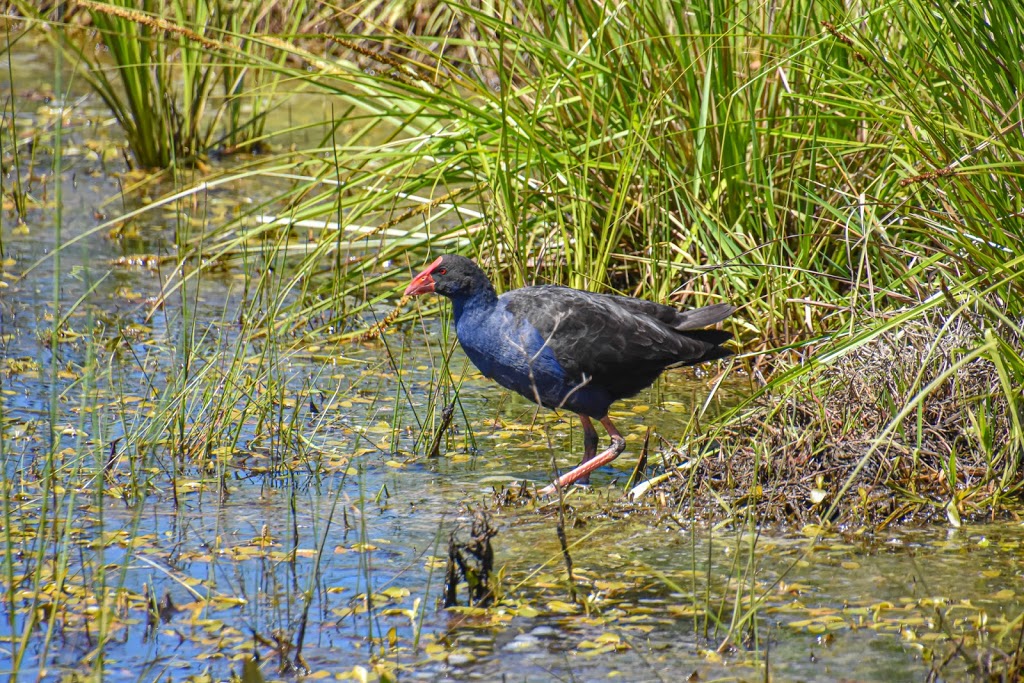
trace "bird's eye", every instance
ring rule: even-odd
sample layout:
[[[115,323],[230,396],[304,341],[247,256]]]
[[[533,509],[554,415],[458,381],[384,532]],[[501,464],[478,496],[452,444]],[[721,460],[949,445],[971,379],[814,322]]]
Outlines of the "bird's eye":
[[[436,274],[441,275],[445,275],[447,271],[446,268],[440,268],[436,270]]]

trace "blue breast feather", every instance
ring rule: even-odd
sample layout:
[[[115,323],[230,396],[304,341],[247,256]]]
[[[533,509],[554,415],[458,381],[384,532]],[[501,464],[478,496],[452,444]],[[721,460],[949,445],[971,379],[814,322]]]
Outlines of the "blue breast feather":
[[[506,308],[500,298],[495,305],[486,307],[456,306],[455,315],[456,332],[463,350],[483,375],[494,380],[501,385],[549,408],[569,410],[599,419],[605,416],[612,399],[604,389],[587,384],[586,377],[569,377],[537,330],[525,320],[515,318]]]

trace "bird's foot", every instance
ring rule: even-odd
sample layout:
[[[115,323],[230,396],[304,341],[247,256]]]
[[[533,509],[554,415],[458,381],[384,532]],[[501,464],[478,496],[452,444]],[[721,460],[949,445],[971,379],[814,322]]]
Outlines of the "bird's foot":
[[[548,496],[554,494],[559,488],[563,489],[576,482],[589,481],[589,476],[592,472],[614,460],[622,451],[625,446],[625,441],[606,418],[602,422],[607,422],[606,427],[612,436],[612,445],[604,452],[582,463],[574,469],[563,475],[539,492],[539,495]]]
[[[589,482],[576,481],[571,484],[567,484],[561,487],[566,490],[573,488],[581,489],[589,492],[592,488]],[[538,496],[550,496],[556,494],[558,487],[554,482],[536,492]]]
[[[550,496],[555,494],[559,487],[563,489],[567,490],[571,487],[580,488],[588,491],[592,488],[589,482],[589,476],[586,481],[578,480],[574,482],[568,482],[561,484],[557,482],[553,482],[537,492],[537,496]]]

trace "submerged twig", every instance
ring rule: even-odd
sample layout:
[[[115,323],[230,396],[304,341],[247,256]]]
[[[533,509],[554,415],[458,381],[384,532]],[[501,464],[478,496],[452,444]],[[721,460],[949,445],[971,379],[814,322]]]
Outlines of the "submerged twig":
[[[489,513],[477,510],[474,514],[469,540],[464,542],[458,541],[457,536],[462,527],[457,528],[451,533],[449,541],[449,556],[444,585],[443,607],[458,606],[457,585],[464,579],[468,585],[468,601],[471,606],[487,606],[495,599],[490,584],[490,575],[493,570],[494,555],[490,540],[498,533],[491,527]]]
[[[576,585],[574,580],[573,561],[569,549],[567,539],[565,532],[565,518],[564,491],[563,487],[558,485],[559,478],[557,475],[557,464],[555,461],[554,451],[552,448],[552,466],[553,470],[556,474],[555,479],[555,489],[559,498],[557,507],[558,513],[558,520],[556,526],[556,533],[566,566],[567,574],[567,578],[573,603],[577,601]]]
[[[577,593],[573,570],[573,561],[569,551],[565,529],[564,505],[560,499],[558,509],[558,521],[556,527],[556,532],[566,566],[567,576],[571,597],[573,602],[577,602]],[[559,495],[561,499],[561,489],[559,488]]]
[[[439,425],[434,434],[430,447],[427,452],[427,457],[434,458],[439,457],[440,453],[440,443],[444,434],[450,426],[453,417],[455,406],[455,402],[453,399],[442,411],[441,420]]]

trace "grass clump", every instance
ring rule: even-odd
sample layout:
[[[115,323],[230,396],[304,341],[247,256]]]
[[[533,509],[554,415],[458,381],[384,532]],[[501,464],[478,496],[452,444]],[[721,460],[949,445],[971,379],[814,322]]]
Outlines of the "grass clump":
[[[943,521],[959,526],[962,520],[1019,514],[1022,488],[1019,405],[1003,387],[1003,358],[1024,348],[1019,329],[1009,327],[998,344],[993,330],[981,330],[977,314],[940,308],[885,329],[869,341],[837,355],[812,376],[773,392],[764,392],[721,428],[712,430],[690,446],[686,465],[668,487],[676,506],[719,520],[752,512],[761,521],[797,525],[826,522],[881,528],[893,523],[913,521]]]
[[[43,33],[57,49],[64,50],[77,64],[81,75],[117,118],[137,166],[148,169],[201,163],[214,147],[230,151],[259,147],[264,136],[267,113],[288,95],[280,90],[280,75],[274,68],[285,56],[250,37],[253,33],[271,30],[296,33],[307,14],[304,0],[285,0],[267,4],[231,3],[215,0],[191,2],[148,0],[142,3],[82,0],[77,5],[81,11],[57,17],[56,30]],[[12,4],[35,25],[52,22],[44,11],[29,3],[16,1]]]

